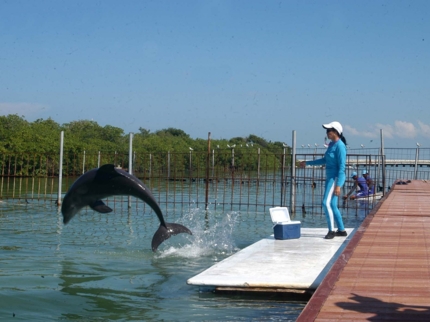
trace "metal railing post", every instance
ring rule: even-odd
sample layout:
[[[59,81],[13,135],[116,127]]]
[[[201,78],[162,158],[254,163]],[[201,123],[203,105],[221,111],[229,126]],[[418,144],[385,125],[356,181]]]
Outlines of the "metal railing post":
[[[385,164],[386,160],[385,159],[384,142],[383,133],[383,129],[380,129],[380,136],[381,146],[380,151],[381,155],[382,167],[382,179],[383,191],[383,195],[385,195],[386,185],[386,173]]]
[[[60,151],[59,170],[58,191],[57,207],[58,206],[62,205],[61,204],[62,184],[62,180],[63,164],[63,156],[64,138],[64,131],[61,131],[60,138]]]
[[[209,192],[209,179],[210,167],[210,163],[211,139],[211,134],[209,131],[208,136],[208,147],[207,151],[206,170],[206,174],[205,193],[205,207],[206,211],[208,209],[209,201],[209,196],[208,198]]]
[[[285,183],[286,185],[285,174],[285,166],[286,150],[284,146],[282,157],[282,161],[281,176],[281,188],[280,205],[281,207],[284,206],[285,201],[284,199]]]
[[[417,146],[416,150],[415,161],[414,176],[414,180],[417,180],[417,172],[418,168],[419,152],[419,146]]]
[[[260,177],[260,173],[261,159],[260,148],[258,148],[258,154],[257,169],[257,183],[259,183]]]
[[[290,211],[291,213],[295,213],[296,193],[295,189],[296,187],[296,132],[297,131],[293,130],[292,135],[292,144],[291,165],[291,176],[290,205]]]
[[[170,164],[171,160],[170,151],[168,151],[167,158],[167,178],[170,179]]]
[[[85,168],[86,156],[86,152],[84,149],[83,156],[83,167],[82,174],[86,173],[85,172]]]
[[[133,139],[133,134],[134,133],[130,132],[129,137],[129,161],[128,172],[131,176],[133,173],[133,145],[132,147]],[[131,196],[129,196],[128,199],[128,208],[131,208]]]

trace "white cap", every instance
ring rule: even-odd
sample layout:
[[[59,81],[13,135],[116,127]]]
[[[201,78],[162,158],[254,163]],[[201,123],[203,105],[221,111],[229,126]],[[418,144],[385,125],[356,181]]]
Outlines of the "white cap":
[[[328,129],[334,129],[341,135],[343,131],[343,127],[342,126],[339,122],[335,121],[327,124],[322,124],[323,128]]]

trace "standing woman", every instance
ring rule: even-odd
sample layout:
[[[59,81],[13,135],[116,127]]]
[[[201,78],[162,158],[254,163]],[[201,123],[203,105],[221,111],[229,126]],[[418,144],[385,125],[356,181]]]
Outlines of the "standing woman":
[[[329,144],[323,158],[311,161],[303,161],[299,166],[304,167],[307,165],[326,165],[326,171],[325,190],[322,204],[326,217],[329,231],[325,238],[326,239],[332,239],[336,236],[347,236],[344,226],[341,214],[338,208],[338,198],[341,192],[341,188],[345,182],[346,152],[346,141],[343,135],[343,130],[342,125],[338,122],[335,121],[328,124],[321,125],[326,129],[327,135],[331,142]],[[335,232],[334,223],[336,223],[338,230]]]

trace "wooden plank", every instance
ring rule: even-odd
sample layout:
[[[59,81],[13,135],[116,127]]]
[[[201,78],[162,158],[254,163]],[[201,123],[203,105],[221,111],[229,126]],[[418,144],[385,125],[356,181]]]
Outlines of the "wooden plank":
[[[377,206],[365,220],[312,297],[296,321],[375,321],[379,320],[396,321],[430,321],[430,186],[427,182],[415,180],[406,185],[393,185],[391,191]]]

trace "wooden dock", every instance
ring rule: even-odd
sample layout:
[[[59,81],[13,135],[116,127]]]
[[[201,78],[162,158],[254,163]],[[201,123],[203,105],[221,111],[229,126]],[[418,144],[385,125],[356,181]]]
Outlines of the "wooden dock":
[[[394,185],[390,191],[366,218],[334,264],[296,321],[430,321],[430,182],[414,180],[408,183],[401,181]]]

